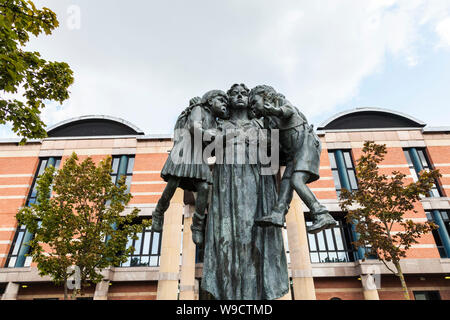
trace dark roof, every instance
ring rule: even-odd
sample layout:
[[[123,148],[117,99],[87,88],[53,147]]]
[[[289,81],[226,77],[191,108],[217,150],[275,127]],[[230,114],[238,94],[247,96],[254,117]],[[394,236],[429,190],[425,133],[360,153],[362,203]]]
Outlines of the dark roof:
[[[358,129],[394,128],[423,128],[426,124],[419,120],[405,114],[391,110],[378,108],[355,108],[357,109],[348,110],[335,115],[322,123],[318,128],[318,130],[335,130]]]
[[[90,116],[85,116],[69,119],[59,123],[49,128],[47,132],[49,137],[73,137],[96,136],[111,136],[134,135],[144,135],[144,132],[129,122],[119,118],[102,115],[88,115]]]

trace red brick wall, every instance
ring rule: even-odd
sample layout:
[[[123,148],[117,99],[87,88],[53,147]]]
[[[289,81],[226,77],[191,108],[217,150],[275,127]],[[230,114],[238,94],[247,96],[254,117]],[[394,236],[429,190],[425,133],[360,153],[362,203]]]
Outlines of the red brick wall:
[[[425,274],[423,275],[406,275],[405,280],[411,300],[414,300],[414,296],[413,291],[439,291],[442,300],[446,300],[450,298],[450,280],[445,280],[443,275],[433,275]],[[383,275],[381,278],[381,289],[379,292],[380,299],[385,300],[404,300],[404,297],[399,278],[392,275]]]
[[[439,170],[442,175],[450,175],[450,166],[448,165],[450,162],[450,146],[429,146],[427,149],[429,158],[434,168]],[[442,188],[445,197],[450,194],[450,189],[448,186],[450,186],[450,176],[444,177],[439,178],[439,184],[442,186],[447,186]]]
[[[161,194],[165,187],[165,183],[154,184],[154,182],[164,182],[160,176],[160,172],[167,158],[168,154],[166,153],[148,153],[142,154],[138,153],[135,157],[135,163],[133,172],[132,183],[130,191],[134,198],[130,202],[130,204],[156,203],[159,199]],[[148,184],[133,184],[133,182],[145,183],[146,182],[153,182]],[[149,194],[145,195],[135,194],[133,193],[154,193],[156,194]]]
[[[37,298],[57,298],[63,301],[64,297],[64,287],[61,285],[56,285],[51,282],[34,282],[30,283],[23,283],[20,285],[17,300],[31,300]],[[95,289],[95,284],[91,284],[91,285],[82,289],[83,295],[79,295],[79,297],[93,297]],[[69,290],[69,300],[73,290]],[[22,287],[26,284],[26,288]]]
[[[316,296],[317,300],[328,300],[334,297],[339,298],[343,300],[363,300],[364,298],[362,289],[361,282],[357,280],[357,277],[338,277],[334,278],[314,278],[314,283],[316,292]]]
[[[156,300],[157,288],[157,281],[142,281],[138,282],[115,282],[110,286],[108,294],[108,300]]]
[[[38,157],[14,157],[14,152],[12,152],[10,157],[4,157],[0,158],[0,187],[0,198],[0,241],[7,241],[12,242],[14,237],[17,226],[17,221],[15,217],[20,207],[24,205],[29,192],[38,163]],[[3,267],[6,262],[6,257],[10,251],[11,243],[0,243],[0,255],[5,255],[5,257],[0,257],[0,267]],[[17,177],[11,176],[1,177],[3,175],[26,175]],[[18,197],[14,198],[1,199],[1,197]],[[12,187],[15,185],[25,185],[22,187]]]
[[[361,280],[356,277],[338,277],[334,278],[314,278],[314,282],[316,291],[316,296],[318,300],[328,300],[334,297],[337,297],[343,300],[363,300],[364,298]],[[450,299],[450,280],[445,280],[443,275],[426,275],[406,275],[405,280],[409,290],[410,298],[414,299],[413,291],[439,291],[442,300],[446,300]],[[381,275],[381,288],[377,290],[381,300],[404,300],[404,296],[399,278],[389,274]]]

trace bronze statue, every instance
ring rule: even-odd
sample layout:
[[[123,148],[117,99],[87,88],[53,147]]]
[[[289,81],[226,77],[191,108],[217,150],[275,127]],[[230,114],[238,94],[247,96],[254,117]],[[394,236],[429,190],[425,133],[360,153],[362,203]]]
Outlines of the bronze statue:
[[[262,228],[253,224],[256,218],[270,214],[277,199],[275,175],[260,175],[260,164],[240,163],[236,160],[239,155],[237,151],[241,144],[249,142],[245,137],[248,132],[264,128],[261,119],[250,119],[248,101],[249,89],[243,84],[234,84],[228,92],[230,118],[220,125],[220,132],[227,136],[228,142],[225,146],[234,150],[232,161],[223,161],[214,165],[212,195],[208,213],[205,241],[202,284],[202,289],[210,293],[217,299],[248,300],[275,299],[289,292],[289,282],[286,258],[281,228],[270,226]],[[250,154],[244,153],[246,161]]]
[[[311,211],[314,224],[308,228],[308,232],[313,233],[335,226],[336,222],[307,186],[311,182],[319,179],[319,161],[321,149],[320,141],[302,113],[270,86],[258,86],[250,91],[245,84],[235,84],[225,93],[219,90],[208,91],[202,98],[191,99],[189,107],[180,115],[175,126],[174,145],[161,173],[167,185],[153,214],[153,230],[162,231],[163,216],[177,187],[197,193],[192,228],[193,241],[204,249],[201,288],[218,299],[254,300],[279,298],[289,292],[289,278],[282,232],[282,226],[295,190]],[[262,147],[264,139],[252,139],[265,130],[280,133],[279,141],[274,142],[281,147],[281,159],[286,166],[281,182],[279,197],[276,190],[276,172],[262,170],[266,165],[259,155],[254,155],[251,146]],[[211,172],[204,154],[213,144],[215,149],[216,161]],[[210,137],[199,142],[198,137]],[[208,198],[210,190],[211,194],[209,205]]]

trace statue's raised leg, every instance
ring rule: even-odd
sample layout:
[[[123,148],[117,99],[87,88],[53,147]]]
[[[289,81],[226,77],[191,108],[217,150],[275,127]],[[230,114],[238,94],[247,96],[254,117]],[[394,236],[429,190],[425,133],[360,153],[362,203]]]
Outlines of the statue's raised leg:
[[[299,196],[305,204],[310,210],[311,217],[313,222],[313,225],[307,227],[308,233],[317,233],[323,230],[335,227],[337,224],[336,220],[331,216],[325,206],[320,203],[314,194],[309,188],[306,184],[309,178],[309,174],[306,172],[300,171],[293,173],[291,179],[291,183],[293,187],[296,191]]]
[[[205,213],[208,203],[209,190],[209,186],[207,182],[200,182],[196,184],[197,192],[197,197],[195,203],[195,211],[193,217],[191,228],[192,232],[192,238],[194,243],[199,246],[203,245],[204,239],[205,220],[206,218]]]
[[[292,188],[291,183],[289,178],[283,178],[280,184],[280,188],[278,200],[276,204],[269,215],[261,217],[255,219],[255,224],[262,226],[268,226],[275,225],[273,226],[283,227],[285,222],[285,216],[289,209],[289,205],[292,200],[293,196],[294,189]]]
[[[155,209],[152,214],[152,230],[155,232],[162,232],[164,221],[164,214],[170,206],[170,202],[179,184],[179,179],[172,176],[168,181],[166,186],[159,200]]]

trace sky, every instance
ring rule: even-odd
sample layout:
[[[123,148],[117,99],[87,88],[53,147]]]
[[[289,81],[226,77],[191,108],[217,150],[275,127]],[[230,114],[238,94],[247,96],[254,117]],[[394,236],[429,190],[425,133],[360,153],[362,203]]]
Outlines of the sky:
[[[61,26],[49,36],[41,35],[30,42],[27,49],[41,52],[43,58],[53,61],[66,61],[74,71],[75,83],[70,87],[71,95],[63,104],[48,102],[42,113],[42,118],[48,127],[70,118],[83,115],[102,114],[119,117],[131,122],[148,134],[171,134],[177,115],[188,105],[189,99],[213,89],[227,90],[233,83],[244,83],[250,88],[260,84],[268,84],[283,94],[306,115],[309,121],[317,126],[338,112],[359,107],[379,107],[403,112],[421,120],[431,126],[450,126],[450,1],[446,0],[280,0],[276,1],[256,0],[189,0],[146,1],[142,0],[33,0],[38,7],[48,7],[57,13]],[[8,126],[0,126],[0,138],[15,137]]]

